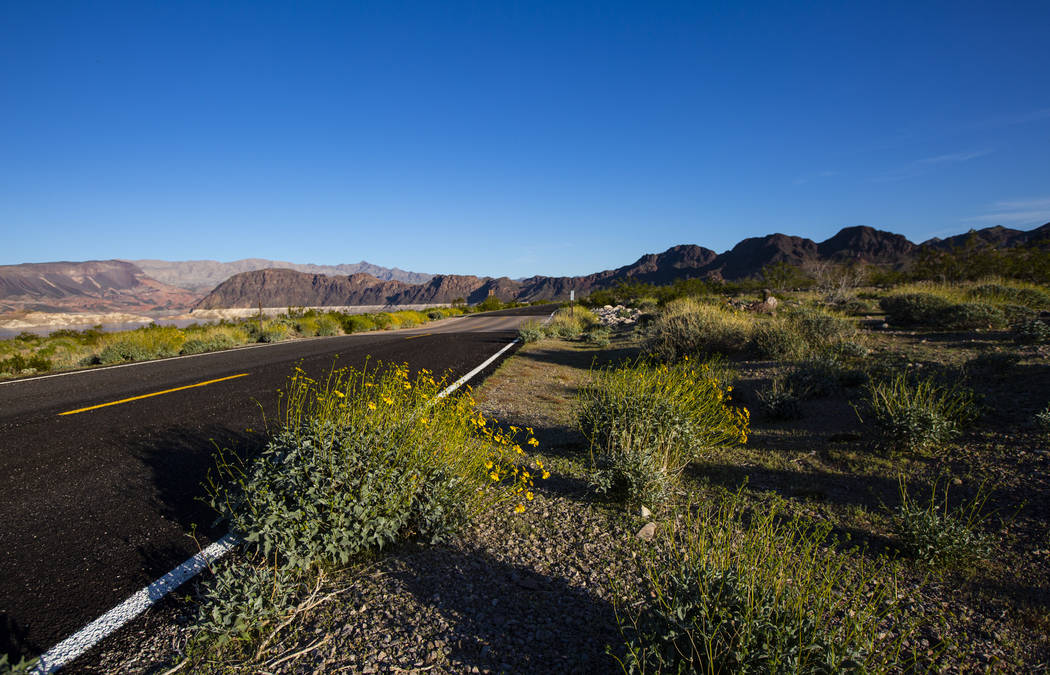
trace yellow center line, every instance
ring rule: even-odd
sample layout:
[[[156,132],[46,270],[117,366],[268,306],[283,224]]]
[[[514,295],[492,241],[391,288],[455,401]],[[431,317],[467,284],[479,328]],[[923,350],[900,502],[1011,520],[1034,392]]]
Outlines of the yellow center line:
[[[61,413],[59,415],[69,415],[120,404],[166,394],[174,392],[207,385],[228,380],[244,377],[250,375],[248,373],[234,375],[170,389],[100,404],[78,409]]]
[[[408,340],[415,339],[432,335],[432,333],[427,333],[423,334],[406,337],[405,339]]]

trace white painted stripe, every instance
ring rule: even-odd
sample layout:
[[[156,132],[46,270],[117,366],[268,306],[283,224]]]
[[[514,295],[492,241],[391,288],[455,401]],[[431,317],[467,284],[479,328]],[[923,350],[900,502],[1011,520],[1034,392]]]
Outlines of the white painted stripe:
[[[227,534],[201,552],[188,559],[162,577],[139,591],[42,655],[29,672],[33,675],[42,675],[55,672],[86,652],[139,615],[180,585],[226,554],[237,545],[238,539],[232,534]],[[445,397],[460,387],[483,370],[518,342],[520,338],[516,338],[492,356],[438,394],[437,398]]]
[[[54,672],[68,664],[129,622],[183,583],[223,556],[237,544],[238,540],[231,533],[223,537],[136,593],[42,655],[30,671],[34,675],[42,675]]]
[[[436,398],[442,398],[453,392],[472,378],[493,362],[520,340],[520,338],[516,338],[506,345],[500,350],[477,367],[462,377],[437,395]]]

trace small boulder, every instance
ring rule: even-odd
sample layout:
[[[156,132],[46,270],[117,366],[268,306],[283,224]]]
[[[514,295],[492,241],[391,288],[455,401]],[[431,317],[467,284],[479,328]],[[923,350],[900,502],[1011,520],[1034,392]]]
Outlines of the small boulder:
[[[656,526],[654,522],[649,522],[642,527],[636,534],[637,537],[642,540],[648,542],[652,541],[655,535]]]

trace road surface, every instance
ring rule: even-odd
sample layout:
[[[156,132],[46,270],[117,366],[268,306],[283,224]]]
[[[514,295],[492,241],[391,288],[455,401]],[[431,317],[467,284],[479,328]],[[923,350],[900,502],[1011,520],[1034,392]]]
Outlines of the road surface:
[[[546,306],[454,318],[414,329],[304,340],[0,383],[0,552],[0,653],[41,653],[199,550],[189,534],[194,528],[201,547],[225,533],[212,525],[214,514],[199,501],[216,446],[248,453],[265,443],[267,428],[274,425],[278,393],[297,364],[315,378],[335,365],[360,367],[366,362],[407,363],[412,370],[451,371],[453,381],[511,342],[521,321],[549,315],[553,308]]]

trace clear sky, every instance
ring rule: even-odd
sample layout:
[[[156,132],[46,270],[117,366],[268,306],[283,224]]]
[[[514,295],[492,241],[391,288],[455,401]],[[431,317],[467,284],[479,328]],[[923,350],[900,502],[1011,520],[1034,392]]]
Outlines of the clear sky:
[[[583,274],[624,264],[683,242],[723,251],[742,238],[780,231],[822,240],[845,226],[863,224],[898,232],[916,241],[996,224],[1027,230],[1050,219],[1050,1],[995,2],[514,2],[209,2],[0,0],[0,264],[113,258],[216,259],[259,257],[328,264],[362,261],[426,272],[521,276]]]

